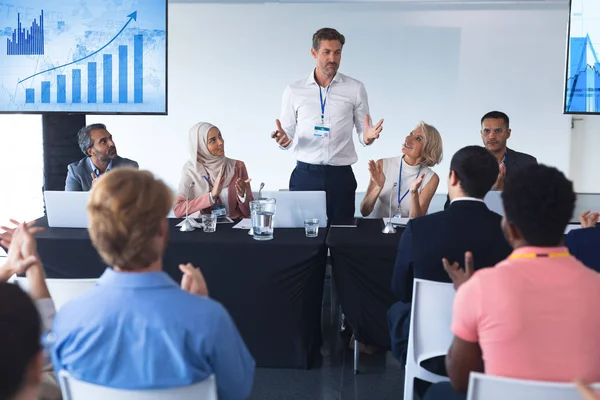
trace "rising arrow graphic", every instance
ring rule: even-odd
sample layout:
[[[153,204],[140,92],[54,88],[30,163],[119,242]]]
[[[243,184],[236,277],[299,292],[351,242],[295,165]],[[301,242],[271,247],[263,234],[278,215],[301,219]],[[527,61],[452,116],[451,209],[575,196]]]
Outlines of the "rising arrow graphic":
[[[133,20],[137,21],[137,10],[128,15],[129,19],[117,34],[107,43],[99,49],[83,58],[76,60],[66,64],[55,67],[39,72],[21,80],[17,83],[21,83],[29,79],[41,74],[54,70],[71,65],[91,57],[101,51],[112,43],[124,30],[130,23]]]

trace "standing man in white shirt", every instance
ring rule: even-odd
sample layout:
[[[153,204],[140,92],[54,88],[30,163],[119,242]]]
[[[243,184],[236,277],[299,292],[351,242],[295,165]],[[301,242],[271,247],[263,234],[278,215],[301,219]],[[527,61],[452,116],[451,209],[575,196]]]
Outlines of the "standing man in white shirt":
[[[283,94],[281,118],[276,121],[277,129],[271,135],[283,150],[288,150],[296,141],[295,150],[297,165],[290,178],[289,190],[294,191],[325,191],[327,195],[327,213],[329,221],[353,218],[355,213],[355,193],[357,185],[351,165],[358,160],[352,135],[355,126],[359,141],[364,146],[371,145],[379,136],[383,128],[383,118],[373,127],[370,120],[367,94],[363,83],[338,72],[345,37],[333,28],[322,28],[313,35],[313,42],[311,53],[316,62],[316,68],[306,77],[287,86]]]

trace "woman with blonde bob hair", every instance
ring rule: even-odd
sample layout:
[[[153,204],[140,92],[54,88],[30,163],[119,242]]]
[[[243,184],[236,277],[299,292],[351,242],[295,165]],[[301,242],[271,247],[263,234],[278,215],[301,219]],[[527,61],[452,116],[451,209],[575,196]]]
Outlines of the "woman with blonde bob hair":
[[[392,198],[392,214],[396,216],[414,218],[427,214],[431,200],[437,189],[439,182],[439,176],[430,169],[442,161],[442,140],[441,136],[436,128],[421,121],[408,135],[402,147],[402,156],[369,161],[370,182],[360,208],[363,217],[384,218],[389,216],[390,202],[390,194]],[[393,188],[395,182],[397,187]]]

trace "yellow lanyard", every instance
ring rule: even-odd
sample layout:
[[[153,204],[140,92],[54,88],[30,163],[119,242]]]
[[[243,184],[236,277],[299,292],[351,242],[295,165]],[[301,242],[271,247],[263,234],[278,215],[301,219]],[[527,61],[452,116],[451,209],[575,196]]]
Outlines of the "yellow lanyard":
[[[565,252],[561,252],[563,253],[546,253],[538,254],[534,253],[522,254],[513,254],[509,256],[509,259],[528,258],[548,258],[569,257],[571,253]]]

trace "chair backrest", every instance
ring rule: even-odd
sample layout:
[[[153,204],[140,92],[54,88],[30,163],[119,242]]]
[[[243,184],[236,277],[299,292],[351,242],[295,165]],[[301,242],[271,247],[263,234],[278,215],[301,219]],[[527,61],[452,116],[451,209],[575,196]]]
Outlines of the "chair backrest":
[[[497,377],[478,373],[470,373],[469,386],[467,400],[504,400],[508,399],[513,400],[582,400],[582,396],[577,390],[574,384],[570,383],[560,383],[536,381]],[[597,383],[591,386],[596,389],[600,389],[600,384]]]
[[[59,380],[62,392],[63,400],[161,400],[165,399],[174,400],[218,400],[215,376],[211,375],[205,380],[188,386],[165,389],[133,390],[125,390],[106,387],[84,382],[75,379],[65,370],[59,371]]]
[[[407,356],[416,362],[425,355],[437,356],[446,353],[452,341],[453,337],[451,330],[452,309],[455,292],[453,284],[430,281],[421,279],[414,279],[410,329],[409,335],[408,352]]]
[[[46,279],[46,284],[55,306],[56,312],[66,303],[76,297],[91,289],[96,285],[97,279]],[[27,278],[17,277],[15,281],[24,291],[28,291],[28,287]]]

